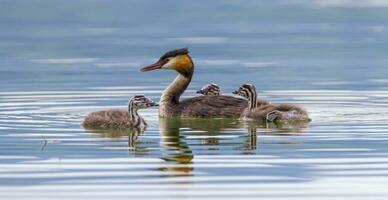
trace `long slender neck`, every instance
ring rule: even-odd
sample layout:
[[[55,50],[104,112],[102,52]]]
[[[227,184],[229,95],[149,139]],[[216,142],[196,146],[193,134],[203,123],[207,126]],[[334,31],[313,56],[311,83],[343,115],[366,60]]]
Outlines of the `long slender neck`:
[[[179,74],[175,79],[164,91],[161,97],[160,103],[162,104],[164,103],[173,104],[177,104],[179,103],[179,99],[180,97],[187,88],[190,83],[192,78],[192,74],[189,74],[191,75],[187,77],[180,74]]]
[[[138,113],[136,108],[135,108],[133,103],[131,100],[128,105],[129,118],[132,123],[135,127],[143,125],[142,124],[143,119],[141,117]]]
[[[160,104],[177,104],[179,103],[179,99],[180,97],[187,88],[191,81],[194,71],[194,65],[190,57],[187,54],[187,58],[192,66],[189,69],[185,70],[177,70],[179,74],[175,79],[164,91],[161,97]]]
[[[248,108],[251,110],[257,107],[257,94],[255,88],[250,88],[248,92]]]

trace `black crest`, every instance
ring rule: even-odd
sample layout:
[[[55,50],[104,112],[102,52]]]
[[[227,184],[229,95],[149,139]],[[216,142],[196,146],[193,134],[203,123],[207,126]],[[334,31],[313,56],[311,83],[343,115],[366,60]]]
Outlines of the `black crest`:
[[[188,54],[189,52],[188,48],[182,48],[180,49],[175,49],[165,53],[161,58],[160,56],[160,60],[162,60],[169,57],[175,57],[175,56]]]

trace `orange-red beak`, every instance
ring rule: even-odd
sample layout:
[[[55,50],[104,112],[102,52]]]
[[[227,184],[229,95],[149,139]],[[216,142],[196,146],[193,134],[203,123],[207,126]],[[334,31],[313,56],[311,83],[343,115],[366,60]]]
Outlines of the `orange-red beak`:
[[[139,70],[142,72],[154,70],[159,69],[163,66],[164,62],[160,61],[157,62],[148,66],[143,67]]]

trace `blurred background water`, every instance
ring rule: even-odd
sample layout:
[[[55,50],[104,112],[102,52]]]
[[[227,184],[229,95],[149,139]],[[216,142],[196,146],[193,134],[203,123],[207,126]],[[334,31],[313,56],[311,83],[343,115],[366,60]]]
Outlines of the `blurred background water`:
[[[379,0],[355,0],[223,1],[128,1],[88,0],[78,1],[38,0],[22,1],[0,0],[0,197],[4,199],[81,198],[85,199],[172,198],[253,199],[261,197],[283,199],[315,198],[320,199],[385,199],[388,195],[386,189],[388,170],[388,107],[388,57],[388,2]],[[209,82],[218,83],[226,94],[245,82],[256,84],[261,97],[276,103],[290,102],[305,105],[314,121],[308,127],[298,128],[269,127],[232,120],[158,120],[156,108],[140,112],[150,125],[144,132],[137,130],[107,131],[84,130],[80,125],[84,116],[91,111],[125,106],[130,96],[141,93],[158,100],[164,88],[176,75],[171,71],[138,72],[139,67],[152,63],[166,51],[187,46],[196,66],[194,78],[184,97],[194,96],[197,89]]]

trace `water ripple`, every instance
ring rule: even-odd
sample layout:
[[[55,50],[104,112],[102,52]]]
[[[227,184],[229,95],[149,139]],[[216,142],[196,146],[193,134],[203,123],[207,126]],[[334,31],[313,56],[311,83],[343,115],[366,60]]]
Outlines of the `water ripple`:
[[[170,195],[164,191],[172,189],[179,194],[186,187],[194,191],[219,196],[221,189],[230,187],[241,191],[225,193],[225,199],[244,194],[282,198],[282,194],[294,194],[294,198],[302,198],[303,194],[294,191],[295,189],[308,188],[312,196],[325,191],[337,195],[341,193],[328,185],[361,180],[377,187],[386,180],[380,177],[388,175],[388,159],[387,109],[382,105],[388,103],[384,96],[388,95],[387,91],[333,91],[317,90],[263,91],[262,95],[276,103],[291,102],[306,105],[313,119],[309,127],[281,127],[243,122],[231,119],[204,120],[200,119],[158,119],[156,109],[140,111],[150,125],[145,131],[133,130],[84,130],[80,125],[84,116],[90,111],[112,108],[125,108],[129,96],[139,91],[157,97],[161,91],[161,87],[92,87],[85,91],[59,91],[2,92],[0,100],[0,159],[0,193],[7,189],[15,193],[23,187],[28,186],[27,193],[36,196],[42,195],[48,197],[56,191],[65,194],[67,190],[85,193],[91,189],[104,192],[115,191],[113,196],[118,195],[122,190],[131,191],[122,193],[129,196],[139,194],[148,198]],[[157,195],[147,195],[146,190],[153,190]],[[258,188],[267,189],[267,193],[254,191]],[[280,194],[276,188],[285,187]],[[189,193],[194,197],[198,197],[197,193]],[[386,194],[382,188],[380,195]],[[113,185],[111,190],[106,189]]]

